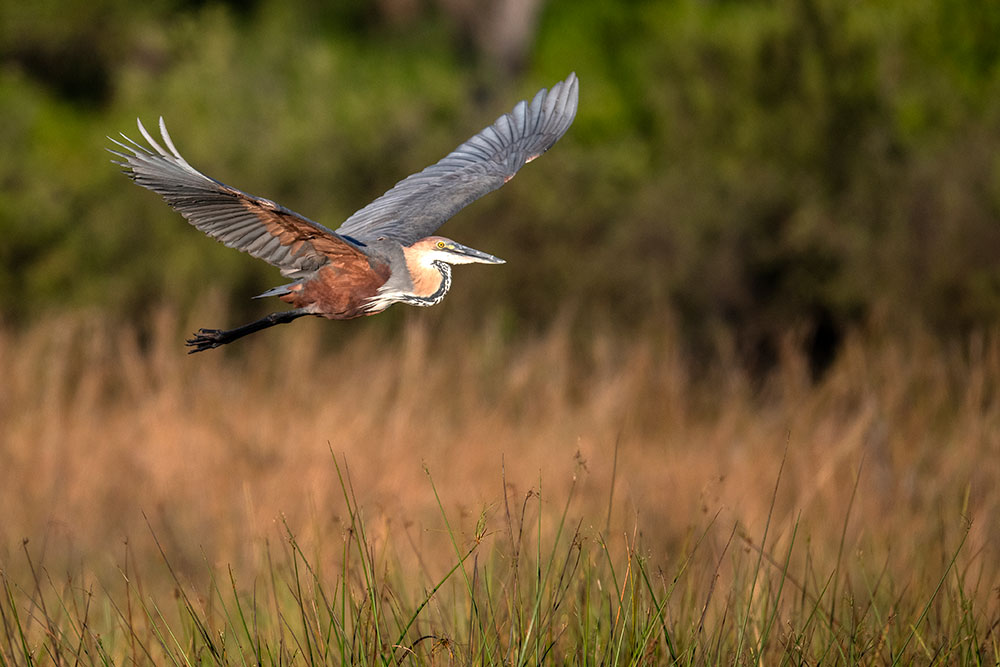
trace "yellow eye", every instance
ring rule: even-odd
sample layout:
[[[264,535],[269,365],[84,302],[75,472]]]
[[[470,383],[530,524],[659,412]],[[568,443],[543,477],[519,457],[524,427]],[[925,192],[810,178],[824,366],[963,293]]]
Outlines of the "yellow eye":
[[[444,249],[446,246],[445,242],[443,241],[438,241],[436,245],[438,249]]]

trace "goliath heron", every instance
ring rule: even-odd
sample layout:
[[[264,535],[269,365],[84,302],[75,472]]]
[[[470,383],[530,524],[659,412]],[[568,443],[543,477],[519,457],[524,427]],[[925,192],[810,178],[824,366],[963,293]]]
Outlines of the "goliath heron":
[[[567,131],[575,116],[578,100],[578,80],[572,73],[565,80],[538,92],[530,103],[523,101],[434,165],[408,177],[351,216],[335,232],[269,200],[253,196],[210,178],[191,166],[177,151],[161,117],[159,127],[166,149],[152,137],[139,120],[138,129],[149,145],[142,145],[121,134],[122,141],[110,139],[125,152],[111,150],[120,160],[115,160],[136,183],[159,194],[194,226],[224,244],[274,265],[293,282],[267,291],[258,297],[275,296],[295,307],[230,330],[200,329],[187,343],[192,353],[215,348],[252,333],[308,315],[340,320],[378,313],[397,302],[428,307],[441,302],[451,285],[451,265],[471,263],[500,264],[504,260],[432,233],[467,204],[507,183],[523,165],[545,152]]]

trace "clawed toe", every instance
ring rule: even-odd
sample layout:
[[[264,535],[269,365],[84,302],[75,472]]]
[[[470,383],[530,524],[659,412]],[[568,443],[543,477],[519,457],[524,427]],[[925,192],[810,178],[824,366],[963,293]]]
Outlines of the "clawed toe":
[[[194,348],[188,352],[190,354],[218,347],[228,342],[225,338],[224,331],[217,329],[208,329],[202,328],[197,331],[194,336],[186,341],[187,346]]]

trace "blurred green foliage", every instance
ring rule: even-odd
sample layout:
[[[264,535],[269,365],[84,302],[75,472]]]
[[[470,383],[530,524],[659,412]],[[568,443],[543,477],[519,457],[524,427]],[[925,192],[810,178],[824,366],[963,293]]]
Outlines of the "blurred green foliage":
[[[612,3],[601,0],[544,1],[520,56],[501,63],[467,21],[478,0],[379,0],[231,3],[158,0],[149,3],[40,1],[0,4],[0,310],[7,321],[27,321],[50,309],[92,304],[123,315],[163,301],[189,306],[211,285],[232,297],[236,315],[261,314],[262,304],[243,299],[281,281],[274,269],[204,238],[150,193],[133,186],[108,163],[106,135],[134,132],[136,115],[151,126],[162,113],[179,148],[196,167],[231,185],[273,199],[331,227],[401,178],[438,159],[524,97],[576,70],[582,83],[578,121],[556,148],[501,190],[460,213],[442,232],[509,260],[507,267],[461,270],[448,301],[452,316],[497,308],[514,324],[544,324],[566,310],[631,328],[676,317],[695,345],[720,329],[736,331],[747,350],[765,357],[783,331],[797,328],[823,340],[870,316],[926,323],[946,334],[1000,322],[1000,5],[992,0],[744,0],[658,0]]]

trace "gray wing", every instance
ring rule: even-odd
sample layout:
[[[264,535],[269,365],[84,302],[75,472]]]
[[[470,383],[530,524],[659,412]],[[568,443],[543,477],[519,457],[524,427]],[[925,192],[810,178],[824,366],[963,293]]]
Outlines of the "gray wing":
[[[464,143],[440,161],[404,179],[380,197],[351,216],[335,231],[339,234],[361,240],[385,236],[407,245],[432,234],[447,220],[468,204],[503,185],[525,164],[545,152],[566,132],[575,117],[578,101],[578,80],[574,73],[548,91],[542,88],[529,103],[520,101],[512,111]]]
[[[231,248],[235,248],[278,267],[285,276],[298,277],[316,269],[339,256],[348,255],[356,256],[359,252],[332,231],[267,199],[252,196],[213,179],[192,167],[177,151],[166,129],[164,122],[160,117],[159,128],[167,151],[149,134],[140,121],[137,127],[149,146],[144,146],[121,134],[123,141],[110,140],[126,152],[108,149],[122,160],[116,161],[136,183],[161,195],[169,205],[182,214],[192,225]]]

